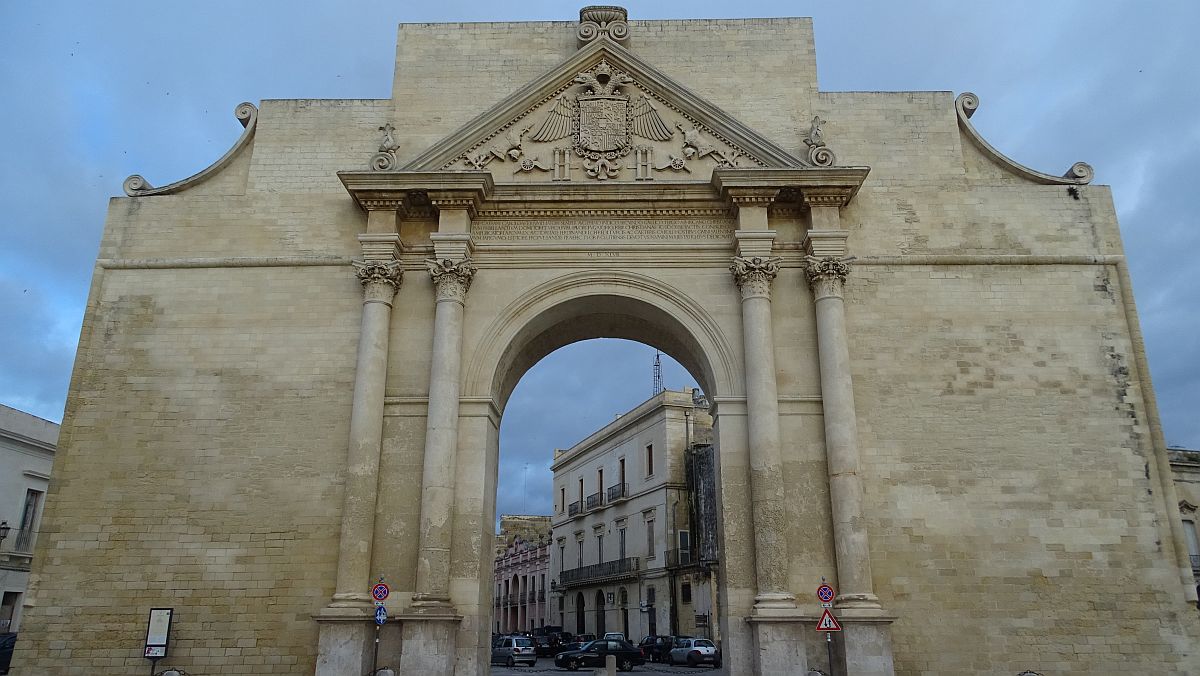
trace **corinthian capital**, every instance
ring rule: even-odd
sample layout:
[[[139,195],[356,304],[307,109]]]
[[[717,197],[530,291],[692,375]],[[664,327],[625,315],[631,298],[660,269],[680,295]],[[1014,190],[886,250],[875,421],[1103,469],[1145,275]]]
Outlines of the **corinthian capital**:
[[[733,257],[730,269],[741,292],[743,299],[754,297],[770,297],[770,284],[778,274],[781,259],[777,257],[739,257]]]
[[[465,258],[460,261],[428,259],[426,264],[435,285],[437,301],[449,300],[464,304],[466,295],[476,270],[471,259]]]
[[[389,304],[401,284],[402,272],[399,261],[351,261],[356,271],[356,275],[364,287],[364,300],[369,301],[381,301]]]
[[[849,273],[849,258],[844,258],[806,256],[806,271],[810,286],[817,297],[832,296],[842,296],[845,281]]]

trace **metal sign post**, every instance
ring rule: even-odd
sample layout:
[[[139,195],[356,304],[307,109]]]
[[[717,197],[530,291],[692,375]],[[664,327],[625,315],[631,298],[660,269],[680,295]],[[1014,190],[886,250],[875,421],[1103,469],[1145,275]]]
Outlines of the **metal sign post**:
[[[822,583],[817,589],[816,594],[824,610],[816,626],[816,631],[824,632],[826,636],[828,666],[832,675],[834,669],[832,638],[832,633],[843,631],[841,626],[830,610],[836,597],[836,593],[832,587],[825,582],[825,578],[822,577]]]

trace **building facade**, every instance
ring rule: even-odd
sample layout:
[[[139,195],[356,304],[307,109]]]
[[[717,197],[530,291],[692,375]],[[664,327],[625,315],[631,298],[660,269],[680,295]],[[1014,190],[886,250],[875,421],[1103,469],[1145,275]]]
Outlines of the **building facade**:
[[[2,595],[0,606],[0,632],[19,632],[24,608],[32,602],[29,586],[29,574],[40,525],[59,433],[59,425],[0,404],[0,537],[0,591]]]
[[[269,100],[234,110],[245,131],[228,153],[198,175],[157,187],[134,175],[111,205],[92,284],[34,563],[13,673],[114,676],[140,669],[149,608],[175,607],[168,663],[192,673],[367,674],[375,651],[403,674],[485,674],[494,607],[495,494],[500,421],[515,384],[534,363],[562,345],[594,337],[633,339],[664,350],[691,372],[712,404],[718,563],[716,621],[730,673],[790,675],[815,667],[860,675],[994,673],[1200,673],[1196,588],[1110,191],[1080,162],[1062,176],[1023,167],[996,150],[973,127],[979,97],[945,92],[825,92],[818,87],[812,21],[804,19],[629,21],[621,8],[587,7],[572,21],[400,25],[392,96],[382,100]],[[823,578],[837,589],[833,666],[814,627],[822,610],[813,592]],[[382,576],[393,587],[377,645],[371,585]]]
[[[1200,582],[1200,532],[1197,528],[1197,522],[1200,518],[1200,475],[1200,450],[1171,447],[1168,451],[1173,479],[1178,492],[1179,517],[1183,525],[1186,545],[1192,570],[1196,579]]]
[[[534,515],[503,515],[500,519],[500,533],[497,537],[497,549],[494,567],[494,633],[529,633],[550,623],[548,587],[550,565],[551,537],[550,517]]]
[[[635,642],[649,633],[712,637],[715,592],[716,552],[703,557],[697,543],[705,539],[700,530],[715,530],[715,518],[693,519],[693,484],[698,491],[711,490],[712,474],[702,474],[697,482],[689,477],[691,454],[710,451],[712,420],[698,391],[665,390],[556,456],[552,469],[555,495],[554,538],[551,561],[558,624],[575,634],[619,631]]]

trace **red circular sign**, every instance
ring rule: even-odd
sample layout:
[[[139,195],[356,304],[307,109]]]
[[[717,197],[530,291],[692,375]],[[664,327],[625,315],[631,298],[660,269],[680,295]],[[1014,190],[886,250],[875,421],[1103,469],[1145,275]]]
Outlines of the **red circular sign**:
[[[827,584],[823,584],[818,587],[816,594],[819,600],[825,603],[829,603],[835,598],[836,594],[833,588]]]
[[[373,586],[371,592],[374,599],[378,601],[382,601],[387,599],[390,593],[390,589],[388,585],[381,582]]]

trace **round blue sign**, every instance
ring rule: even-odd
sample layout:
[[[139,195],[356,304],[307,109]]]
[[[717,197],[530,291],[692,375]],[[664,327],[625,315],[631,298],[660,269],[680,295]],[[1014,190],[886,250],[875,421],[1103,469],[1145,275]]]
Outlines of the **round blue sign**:
[[[820,601],[827,603],[831,602],[835,597],[835,593],[832,587],[826,584],[821,584],[817,590],[817,595]]]

